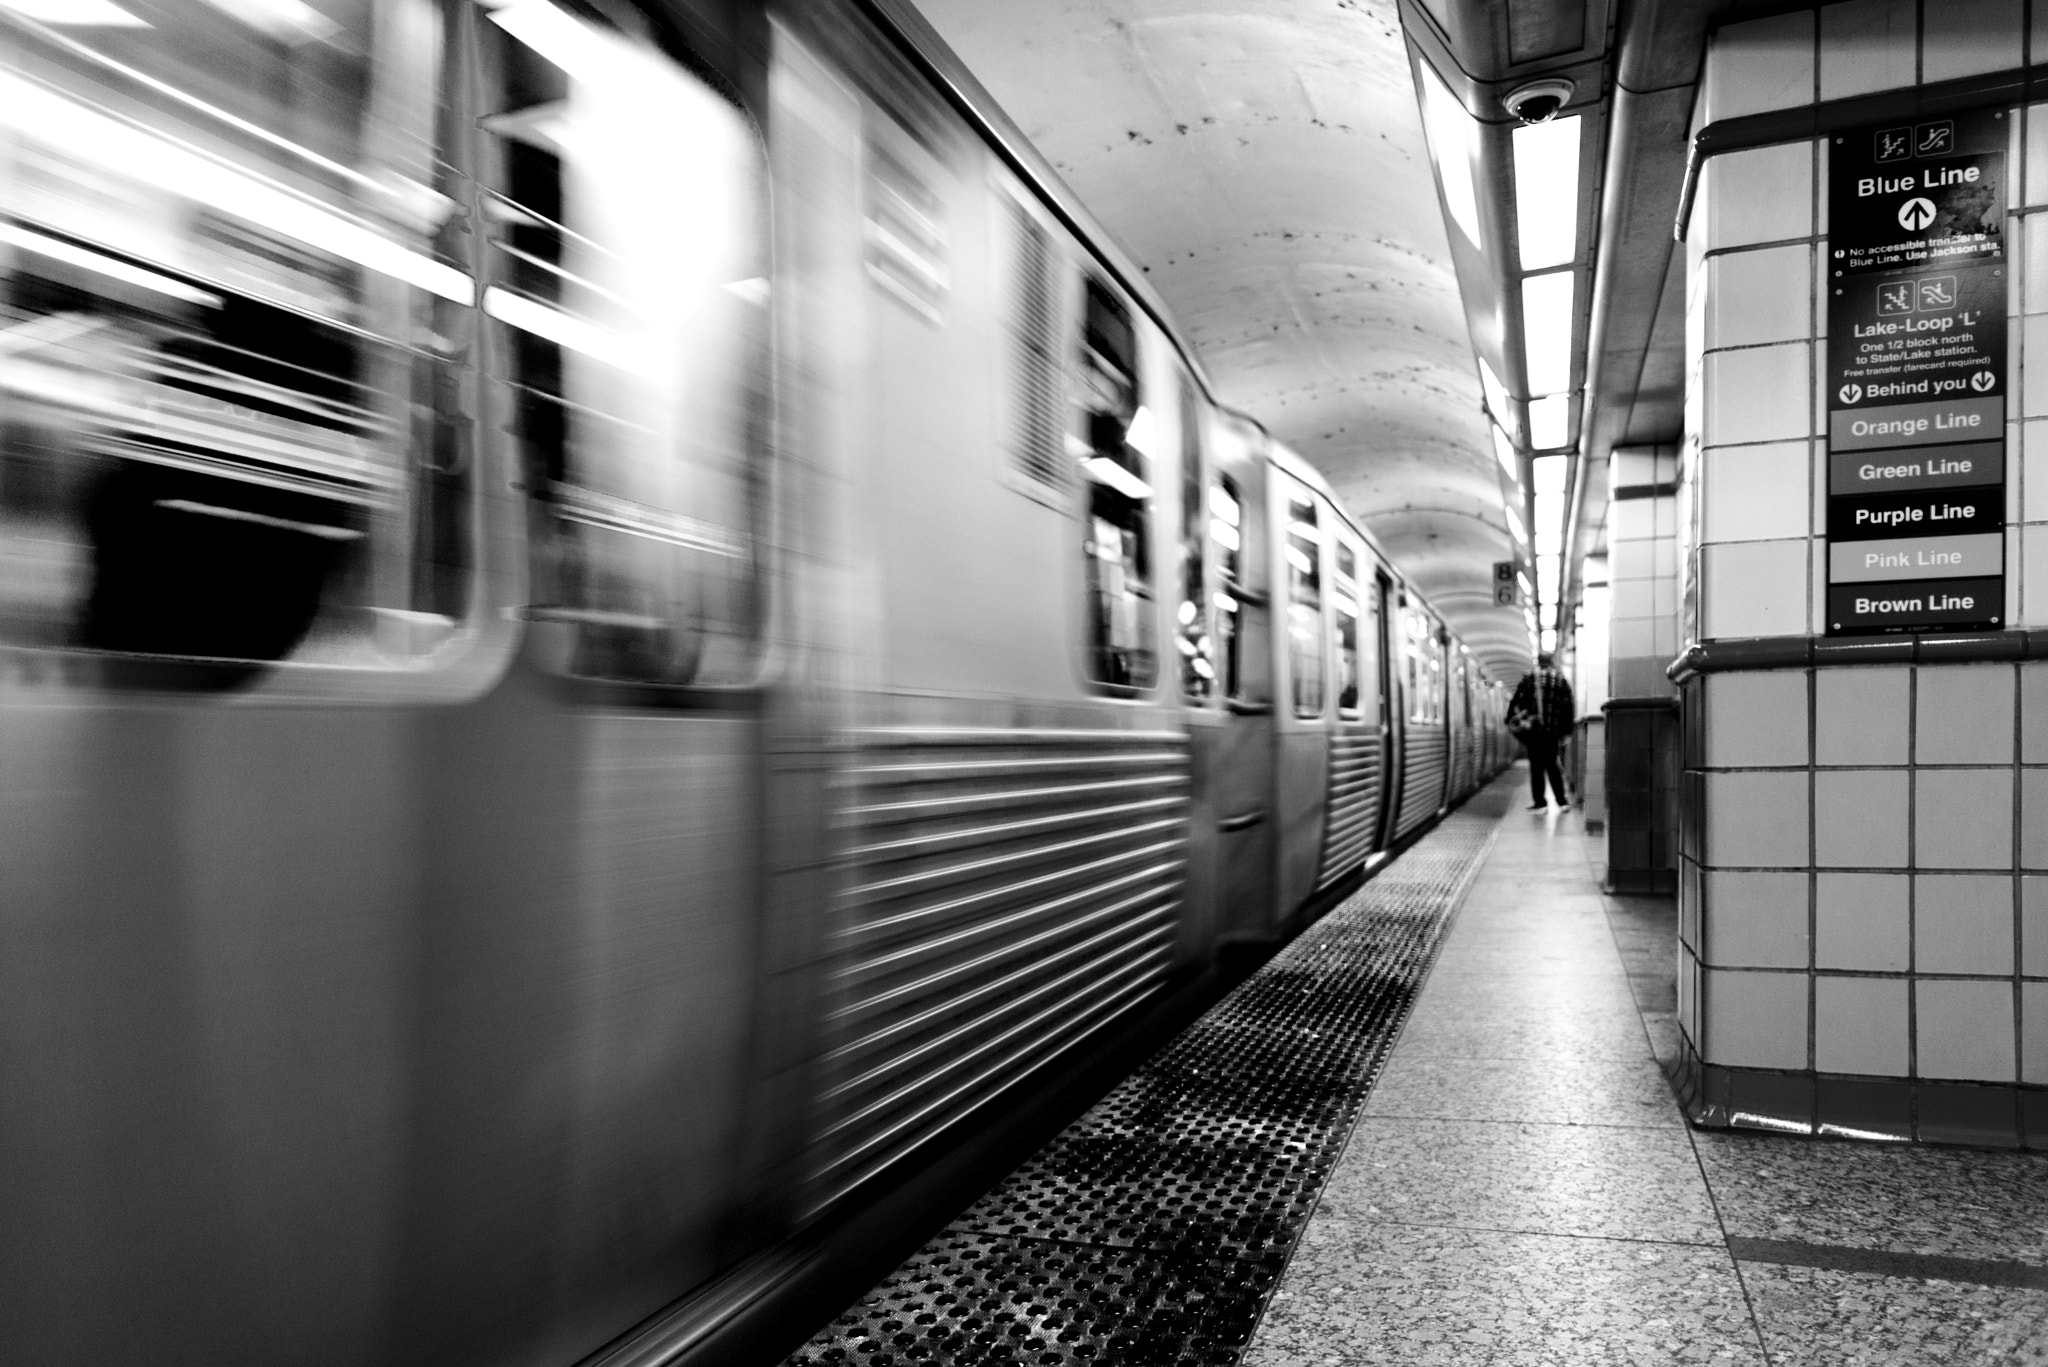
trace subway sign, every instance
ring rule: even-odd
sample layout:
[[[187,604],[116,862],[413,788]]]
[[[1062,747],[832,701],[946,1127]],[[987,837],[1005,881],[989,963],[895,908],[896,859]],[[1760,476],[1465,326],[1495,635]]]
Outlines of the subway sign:
[[[1830,147],[1830,252],[1827,363],[1827,635],[2004,627],[2006,428],[2006,122],[2001,111],[1984,110],[1912,121],[1894,121],[1837,134]]]

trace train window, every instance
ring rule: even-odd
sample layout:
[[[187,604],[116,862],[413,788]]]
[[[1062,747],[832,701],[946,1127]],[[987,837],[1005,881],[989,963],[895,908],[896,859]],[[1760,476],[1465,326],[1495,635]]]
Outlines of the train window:
[[[1313,496],[1289,497],[1285,552],[1288,569],[1288,643],[1295,715],[1316,718],[1324,711],[1325,680],[1320,531],[1317,506]]]
[[[1441,643],[1427,612],[1411,607],[1405,614],[1405,660],[1409,699],[1409,719],[1415,723],[1440,724],[1443,720],[1444,669]]]
[[[1340,542],[1337,549],[1337,568],[1334,601],[1337,638],[1338,691],[1337,704],[1339,715],[1351,720],[1362,715],[1360,652],[1360,607],[1356,571],[1356,553],[1350,545]]]
[[[1177,610],[1176,646],[1181,660],[1182,691],[1189,700],[1206,701],[1213,696],[1217,682],[1214,645],[1209,629],[1210,609],[1205,587],[1205,549],[1210,538],[1206,526],[1209,513],[1205,505],[1199,403],[1191,382],[1183,375],[1180,388],[1181,499],[1181,600]]]
[[[467,612],[473,487],[459,371],[469,363],[473,291],[454,174],[436,155],[454,121],[441,101],[444,6],[436,0],[312,7],[122,0],[117,21],[68,23],[48,5],[0,5],[0,158],[8,182],[0,252],[0,636],[16,644],[252,663],[285,659],[361,665],[438,647]]]
[[[1138,690],[1153,686],[1157,673],[1150,548],[1151,468],[1157,428],[1150,411],[1139,404],[1135,332],[1129,312],[1104,283],[1090,277],[1087,282],[1075,399],[1088,501],[1085,550],[1089,673],[1094,682],[1116,689]]]
[[[483,122],[496,157],[486,217],[494,228],[484,310],[501,324],[511,377],[508,398],[529,500],[532,619],[550,664],[571,676],[666,685],[739,683],[752,675],[759,615],[753,538],[766,429],[767,348],[762,151],[744,114],[699,78],[627,35],[533,0],[488,12],[505,36],[493,49],[501,108]]]

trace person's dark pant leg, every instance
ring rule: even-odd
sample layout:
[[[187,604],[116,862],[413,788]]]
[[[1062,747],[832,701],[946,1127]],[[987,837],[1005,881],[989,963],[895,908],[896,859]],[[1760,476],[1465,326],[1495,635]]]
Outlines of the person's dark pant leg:
[[[1558,757],[1558,744],[1557,739],[1531,736],[1524,741],[1530,764],[1533,803],[1540,805],[1546,802],[1545,784],[1546,778],[1559,806],[1569,805]]]

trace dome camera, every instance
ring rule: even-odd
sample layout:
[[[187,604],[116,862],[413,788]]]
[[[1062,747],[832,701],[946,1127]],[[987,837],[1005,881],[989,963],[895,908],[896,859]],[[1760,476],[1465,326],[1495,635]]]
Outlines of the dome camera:
[[[1546,122],[1556,115],[1569,100],[1574,90],[1573,82],[1562,79],[1548,79],[1535,82],[1517,88],[1503,98],[1504,107],[1520,123],[1527,125]]]

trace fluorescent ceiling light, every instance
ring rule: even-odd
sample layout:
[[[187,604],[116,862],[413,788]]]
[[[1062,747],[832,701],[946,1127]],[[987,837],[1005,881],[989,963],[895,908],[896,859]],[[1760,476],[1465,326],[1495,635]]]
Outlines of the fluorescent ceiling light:
[[[1535,549],[1540,554],[1556,554],[1562,551],[1564,507],[1562,496],[1538,494],[1535,500]]]
[[[1479,357],[1478,362],[1485,401],[1488,409],[1497,423],[1505,429],[1512,440],[1519,435],[1520,427],[1515,407],[1498,377],[1484,357]]]
[[[1526,271],[1571,263],[1576,257],[1581,117],[1572,116],[1515,128],[1512,134],[1517,208],[1517,233],[1521,268]]]
[[[1539,498],[1546,495],[1562,495],[1566,487],[1569,462],[1567,458],[1553,456],[1535,459],[1531,461],[1533,489]]]
[[[1144,501],[1152,496],[1151,486],[1116,461],[1102,456],[1092,456],[1082,462],[1082,469],[1090,478],[1111,488],[1135,501]]]
[[[598,30],[544,0],[516,0],[493,4],[488,0],[491,21],[536,53],[585,83],[600,84],[639,74],[628,65],[632,58],[622,53],[620,46]]]
[[[150,27],[145,21],[107,0],[0,0],[0,9],[40,22],[60,26],[128,27]]]
[[[1219,517],[1212,517],[1210,523],[1210,532],[1212,539],[1227,550],[1234,552],[1239,550],[1241,545],[1240,533],[1235,526]]]
[[[483,292],[482,306],[485,313],[529,334],[645,378],[658,378],[654,369],[661,361],[622,335],[602,329],[585,320],[493,285]]]
[[[1512,441],[1501,427],[1496,422],[1491,429],[1496,458],[1511,486],[1519,488],[1521,479],[1518,454]]]
[[[474,300],[474,284],[466,275],[280,187],[205,156],[178,143],[111,118],[10,73],[0,72],[0,123],[35,141],[64,151],[84,163],[234,215],[287,238],[466,305]]]
[[[1477,125],[1428,62],[1421,60],[1421,106],[1427,141],[1450,218],[1469,243],[1483,250],[1474,180],[1477,163]]]
[[[295,44],[332,38],[340,32],[340,26],[300,0],[206,0],[214,7],[282,42]]]
[[[221,307],[223,300],[218,296],[195,288],[176,279],[55,238],[0,222],[0,242],[164,295],[207,307]]]
[[[1149,459],[1154,455],[1157,442],[1157,425],[1155,417],[1149,407],[1140,405],[1133,417],[1125,437],[1125,443]]]
[[[1540,396],[1562,392],[1569,388],[1572,361],[1574,272],[1566,271],[1525,278],[1522,283],[1522,304],[1524,347],[1529,395]]]
[[[1551,450],[1563,448],[1569,445],[1570,397],[1567,393],[1531,401],[1529,405],[1532,447],[1541,450]]]
[[[1212,486],[1209,492],[1208,502],[1213,517],[1233,528],[1240,524],[1240,504],[1219,486]]]
[[[1516,541],[1526,544],[1528,538],[1526,528],[1522,516],[1513,503],[1506,503],[1504,507],[1510,529]]]

